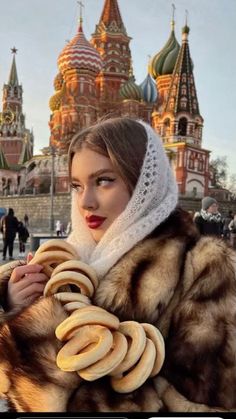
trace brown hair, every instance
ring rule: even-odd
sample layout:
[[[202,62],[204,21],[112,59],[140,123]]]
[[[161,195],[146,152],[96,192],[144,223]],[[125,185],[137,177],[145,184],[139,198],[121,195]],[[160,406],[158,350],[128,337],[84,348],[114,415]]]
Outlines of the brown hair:
[[[134,190],[139,177],[146,150],[147,142],[147,136],[145,128],[137,121],[133,119],[122,117],[115,118],[112,118],[101,121],[92,126],[81,131],[73,137],[68,151],[69,161],[69,177],[71,174],[71,166],[73,157],[75,153],[80,151],[84,146],[98,153],[110,158],[113,165],[127,186],[130,193]]]

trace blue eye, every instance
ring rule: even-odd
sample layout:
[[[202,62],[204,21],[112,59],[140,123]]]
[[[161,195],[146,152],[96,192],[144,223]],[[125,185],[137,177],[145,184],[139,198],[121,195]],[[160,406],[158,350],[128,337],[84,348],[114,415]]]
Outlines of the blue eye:
[[[97,185],[101,186],[105,186],[110,184],[111,183],[115,181],[115,179],[114,178],[106,177],[101,177],[97,178],[97,182],[96,180]]]

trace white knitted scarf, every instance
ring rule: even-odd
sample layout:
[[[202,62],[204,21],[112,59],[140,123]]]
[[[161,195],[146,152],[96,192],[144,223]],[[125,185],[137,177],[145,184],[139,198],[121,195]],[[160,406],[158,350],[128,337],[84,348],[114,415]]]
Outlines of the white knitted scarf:
[[[125,209],[115,220],[98,243],[95,242],[83,218],[79,213],[75,191],[72,192],[72,232],[67,240],[75,247],[82,261],[86,262],[95,269],[99,278],[102,278],[121,257],[149,234],[161,223],[169,216],[176,206],[178,197],[177,185],[168,160],[160,139],[152,128],[147,124],[142,121],[137,121],[145,127],[148,139],[146,152],[140,176],[137,183],[130,200]]]

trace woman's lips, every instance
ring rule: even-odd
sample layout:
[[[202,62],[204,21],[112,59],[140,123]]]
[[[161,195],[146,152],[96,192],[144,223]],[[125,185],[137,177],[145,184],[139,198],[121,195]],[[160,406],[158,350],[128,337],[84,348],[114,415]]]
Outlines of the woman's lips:
[[[92,216],[88,217],[86,217],[86,222],[89,228],[94,229],[95,229],[101,226],[106,219],[106,217]]]

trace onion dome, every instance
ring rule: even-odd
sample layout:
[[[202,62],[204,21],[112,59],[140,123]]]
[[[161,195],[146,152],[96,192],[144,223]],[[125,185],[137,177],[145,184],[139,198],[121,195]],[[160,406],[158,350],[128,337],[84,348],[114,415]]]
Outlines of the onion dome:
[[[97,51],[89,42],[85,37],[83,32],[82,25],[82,19],[80,19],[80,23],[79,27],[78,32],[74,38],[66,45],[60,54],[58,58],[58,65],[60,72],[64,75],[67,70],[73,69],[84,70],[88,70],[94,72],[95,74],[99,73],[102,68],[102,60],[99,53]]]
[[[155,102],[157,100],[158,94],[156,85],[149,73],[144,80],[140,85],[141,91],[142,89],[142,94],[144,101],[151,103]]]
[[[120,96],[124,99],[132,100],[136,100],[138,101],[142,99],[142,91],[140,87],[135,83],[135,78],[133,74],[133,72],[132,61],[130,64],[129,77],[128,81],[120,88],[119,92]]]
[[[61,73],[58,73],[55,78],[54,81],[54,87],[55,91],[57,91],[61,89],[63,84],[63,77]]]
[[[179,52],[180,46],[175,36],[174,27],[174,22],[172,19],[171,26],[171,33],[169,38],[167,42],[160,52],[153,57],[151,61],[149,70],[151,75],[155,80],[159,76],[163,75],[172,74],[174,69],[177,58]]]
[[[61,101],[65,91],[65,82],[60,90],[58,91],[50,98],[49,102],[49,106],[52,112],[59,110],[59,109],[61,105]]]

